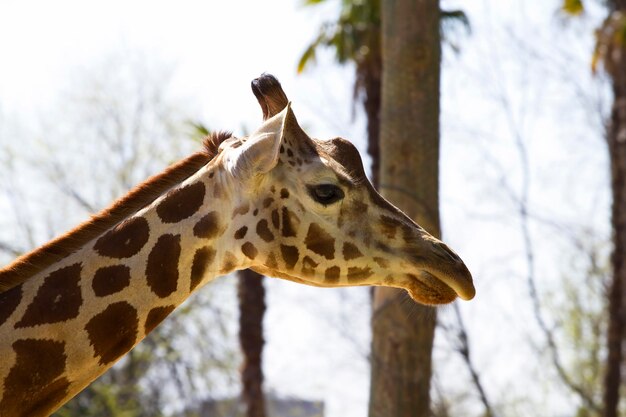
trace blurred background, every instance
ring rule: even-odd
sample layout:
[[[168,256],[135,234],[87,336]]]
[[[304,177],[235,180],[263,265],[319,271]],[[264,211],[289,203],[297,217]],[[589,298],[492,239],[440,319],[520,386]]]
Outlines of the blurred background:
[[[319,289],[271,279],[263,279],[265,308],[251,314],[263,323],[264,344],[262,358],[264,405],[256,409],[241,399],[240,297],[246,286],[235,276],[221,277],[194,296],[111,370],[58,412],[56,416],[245,416],[251,417],[464,416],[609,416],[626,415],[626,404],[620,402],[624,309],[624,235],[626,160],[624,147],[626,76],[626,3],[621,0],[471,1],[415,0],[417,12],[436,7],[435,15],[398,13],[402,3],[371,0],[179,1],[1,0],[0,5],[0,266],[96,213],[140,181],[198,149],[203,132],[224,129],[240,137],[258,127],[263,116],[250,89],[250,80],[267,71],[280,80],[303,127],[314,138],[346,137],[358,146],[370,174],[372,141],[381,131],[380,149],[385,167],[385,110],[393,101],[384,89],[396,80],[388,71],[395,56],[426,56],[432,67],[417,66],[415,72],[434,71],[425,83],[399,84],[426,102],[435,142],[426,145],[441,151],[429,160],[439,167],[438,185],[441,235],[473,271],[477,298],[426,312],[418,307],[406,309],[409,327],[436,326],[426,415],[413,409],[379,412],[371,403],[381,389],[372,369],[372,296],[369,288]],[[434,44],[396,44],[394,28],[406,31],[430,30]]]

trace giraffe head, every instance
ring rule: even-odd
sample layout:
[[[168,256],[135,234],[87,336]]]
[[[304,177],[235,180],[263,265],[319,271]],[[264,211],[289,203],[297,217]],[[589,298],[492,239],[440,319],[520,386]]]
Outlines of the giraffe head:
[[[222,143],[219,160],[231,187],[246,191],[240,198],[235,204],[244,209],[233,212],[234,234],[247,266],[261,273],[311,285],[329,287],[363,285],[378,285],[404,288],[414,300],[426,304],[439,304],[451,302],[457,297],[470,300],[475,294],[471,275],[464,263],[450,248],[430,234],[378,194],[366,177],[358,151],[349,141],[339,138],[324,141],[310,138],[300,127],[278,83],[279,94],[257,94],[267,120],[256,132],[244,139],[232,139]],[[239,224],[247,225],[242,234]]]

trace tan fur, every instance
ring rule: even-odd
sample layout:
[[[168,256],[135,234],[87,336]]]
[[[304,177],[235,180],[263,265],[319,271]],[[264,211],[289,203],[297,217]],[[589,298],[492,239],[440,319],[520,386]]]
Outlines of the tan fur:
[[[137,211],[151,203],[157,198],[173,186],[185,180],[217,156],[219,145],[233,135],[229,132],[218,132],[210,135],[203,142],[203,150],[196,153],[172,165],[162,172],[148,179],[137,186],[127,194],[117,200],[110,206],[76,227],[35,250],[18,258],[13,262],[0,270],[0,294],[22,283],[30,277],[59,261]]]

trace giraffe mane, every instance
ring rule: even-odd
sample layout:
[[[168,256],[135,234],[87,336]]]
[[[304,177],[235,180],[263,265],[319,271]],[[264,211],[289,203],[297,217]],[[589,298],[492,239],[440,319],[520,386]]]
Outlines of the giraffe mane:
[[[42,271],[75,251],[142,208],[148,205],[174,186],[188,178],[208,163],[217,155],[219,146],[224,141],[233,135],[229,132],[215,132],[206,137],[203,141],[203,149],[167,167],[164,171],[149,178],[118,199],[108,207],[93,216],[73,229],[59,236],[40,247],[18,258],[8,265],[0,269],[0,294],[24,282],[32,276]]]

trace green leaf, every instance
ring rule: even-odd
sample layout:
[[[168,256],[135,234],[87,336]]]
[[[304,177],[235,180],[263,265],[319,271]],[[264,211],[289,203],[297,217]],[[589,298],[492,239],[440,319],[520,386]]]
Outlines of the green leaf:
[[[196,142],[200,142],[207,136],[212,132],[207,126],[200,122],[191,120],[188,120],[186,123],[189,128],[190,134],[190,138]]]
[[[311,62],[315,61],[316,48],[319,43],[315,42],[308,47],[299,59],[297,67],[297,73],[300,74],[303,72],[307,64]]]
[[[562,11],[568,14],[576,16],[582,14],[584,11],[584,5],[582,0],[563,0],[563,4],[561,8]]]

